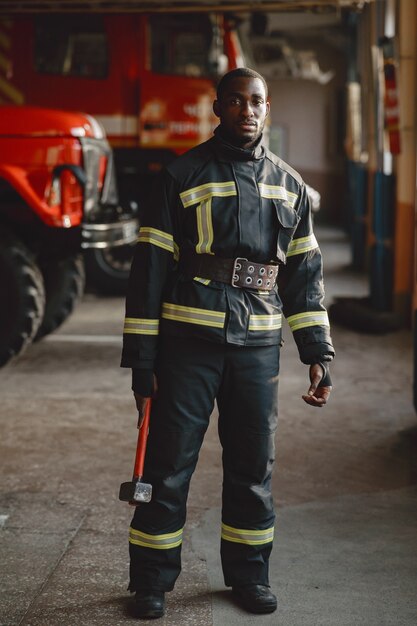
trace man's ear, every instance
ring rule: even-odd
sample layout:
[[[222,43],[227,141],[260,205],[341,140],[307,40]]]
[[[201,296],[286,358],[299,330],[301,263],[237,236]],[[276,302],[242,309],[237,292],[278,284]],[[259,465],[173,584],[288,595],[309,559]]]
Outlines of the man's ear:
[[[213,105],[213,111],[216,116],[220,118],[220,108],[218,100],[214,100]]]
[[[266,103],[266,118],[269,115],[270,111],[270,104],[268,100]]]

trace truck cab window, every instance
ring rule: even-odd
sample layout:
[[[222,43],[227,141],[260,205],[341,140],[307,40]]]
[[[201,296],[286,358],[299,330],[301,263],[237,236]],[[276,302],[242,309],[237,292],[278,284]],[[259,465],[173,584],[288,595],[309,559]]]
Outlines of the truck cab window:
[[[109,61],[107,38],[101,16],[77,16],[57,15],[55,16],[40,16],[36,19],[35,30],[35,68],[38,73],[98,79],[107,78]]]
[[[153,15],[150,20],[151,40],[151,64],[153,72],[163,74],[201,77],[213,75],[213,69],[210,64],[209,56],[213,35],[213,27],[209,18],[204,15],[169,15]]]

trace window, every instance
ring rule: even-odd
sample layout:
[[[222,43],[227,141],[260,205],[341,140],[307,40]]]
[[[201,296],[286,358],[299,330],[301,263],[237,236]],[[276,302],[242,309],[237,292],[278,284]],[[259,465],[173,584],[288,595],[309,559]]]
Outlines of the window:
[[[35,28],[35,68],[38,73],[99,79],[107,78],[108,70],[108,48],[107,39],[102,20],[99,16],[84,15],[80,16],[57,15],[55,16],[41,16],[37,18]]]
[[[157,73],[174,75],[193,76],[212,76],[215,72],[215,65],[212,61],[224,50],[215,50],[214,45],[218,45],[217,37],[213,37],[213,25],[207,15],[154,15],[150,17],[151,38],[152,70]]]

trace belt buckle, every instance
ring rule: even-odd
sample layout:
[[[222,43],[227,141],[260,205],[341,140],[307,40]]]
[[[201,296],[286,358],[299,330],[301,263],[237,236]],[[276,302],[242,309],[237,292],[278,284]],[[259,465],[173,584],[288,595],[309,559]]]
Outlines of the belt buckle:
[[[240,288],[239,284],[235,284],[239,281],[240,277],[238,272],[242,270],[242,264],[240,263],[241,261],[248,262],[247,258],[240,257],[236,257],[234,260],[233,268],[232,272],[231,285],[236,288]]]

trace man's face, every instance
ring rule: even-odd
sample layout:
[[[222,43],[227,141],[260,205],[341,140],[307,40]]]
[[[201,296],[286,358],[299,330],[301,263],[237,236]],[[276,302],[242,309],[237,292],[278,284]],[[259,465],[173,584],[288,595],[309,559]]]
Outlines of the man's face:
[[[266,99],[265,87],[260,79],[252,77],[235,77],[229,81],[224,92],[219,100],[215,100],[213,107],[214,113],[220,118],[222,129],[232,143],[243,148],[250,148],[257,140],[263,131],[265,120],[269,112],[270,106]]]

